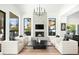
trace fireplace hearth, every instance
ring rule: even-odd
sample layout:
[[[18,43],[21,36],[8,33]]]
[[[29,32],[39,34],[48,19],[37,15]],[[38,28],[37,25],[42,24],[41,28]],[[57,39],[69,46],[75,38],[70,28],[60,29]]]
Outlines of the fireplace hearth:
[[[35,37],[44,37],[44,32],[35,32]]]

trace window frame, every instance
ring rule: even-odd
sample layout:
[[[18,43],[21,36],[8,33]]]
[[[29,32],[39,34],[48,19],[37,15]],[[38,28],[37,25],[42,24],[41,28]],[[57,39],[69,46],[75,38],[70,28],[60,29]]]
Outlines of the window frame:
[[[4,27],[4,40],[6,40],[6,13],[4,11],[0,10],[0,12],[1,12],[5,15],[3,16],[4,18],[4,23],[3,21]]]

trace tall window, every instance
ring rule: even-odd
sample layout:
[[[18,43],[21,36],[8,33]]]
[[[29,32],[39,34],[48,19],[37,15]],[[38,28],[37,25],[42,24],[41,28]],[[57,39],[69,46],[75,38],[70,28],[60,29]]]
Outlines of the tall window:
[[[16,18],[11,18],[10,21],[10,36],[15,37],[16,35],[17,37],[19,33],[19,29],[18,31],[19,28],[18,26],[19,24],[19,20]],[[13,38],[12,39],[13,41]]]
[[[31,36],[31,18],[24,18],[24,32],[27,36]]]
[[[51,36],[55,36],[56,34],[56,18],[48,18],[48,35]]]
[[[68,33],[72,33],[74,36],[76,32],[76,24],[67,24],[67,31]]]
[[[19,35],[19,18],[13,14],[11,12],[10,14],[10,18],[9,23],[10,35],[10,40],[15,40],[14,37]]]
[[[6,40],[5,39],[5,12],[4,12],[0,10],[0,41]]]

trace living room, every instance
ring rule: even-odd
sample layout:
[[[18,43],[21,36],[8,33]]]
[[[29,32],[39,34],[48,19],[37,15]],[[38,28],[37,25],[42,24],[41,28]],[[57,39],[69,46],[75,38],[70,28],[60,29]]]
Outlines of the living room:
[[[2,26],[0,26],[0,54],[3,55],[62,55],[66,54],[66,55],[70,54],[77,55],[79,54],[78,52],[79,48],[78,50],[79,34],[79,25],[78,21],[79,15],[78,17],[79,13],[79,6],[77,3],[76,5],[72,4],[16,4],[18,5],[14,4],[0,4],[0,16],[1,20],[0,21]]]

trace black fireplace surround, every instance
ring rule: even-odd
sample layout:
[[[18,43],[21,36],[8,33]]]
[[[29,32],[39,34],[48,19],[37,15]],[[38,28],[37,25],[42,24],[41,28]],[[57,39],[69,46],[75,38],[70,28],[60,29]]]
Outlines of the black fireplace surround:
[[[44,37],[44,32],[35,32],[35,37]]]
[[[33,49],[46,49],[47,47],[47,40],[40,40],[40,42],[37,40],[32,40],[32,43]]]

